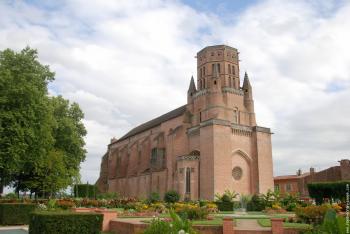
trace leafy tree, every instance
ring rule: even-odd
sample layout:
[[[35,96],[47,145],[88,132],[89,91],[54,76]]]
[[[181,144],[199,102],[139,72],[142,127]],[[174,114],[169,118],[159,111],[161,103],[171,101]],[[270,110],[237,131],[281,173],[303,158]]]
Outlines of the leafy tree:
[[[50,195],[72,184],[74,179],[79,176],[80,163],[85,160],[84,138],[86,130],[82,122],[84,116],[78,104],[72,103],[60,96],[56,97],[49,97],[47,87],[48,83],[54,80],[54,73],[50,71],[49,67],[41,64],[38,60],[37,51],[28,47],[17,53],[9,49],[0,52],[0,187],[11,184],[19,191],[28,190],[37,194]]]
[[[51,134],[51,128],[52,118],[47,95],[47,84],[54,79],[54,73],[50,71],[48,66],[44,66],[39,63],[37,59],[37,51],[29,48],[24,48],[21,52],[17,53],[9,49],[0,52],[0,168],[1,188],[13,181],[16,181],[16,186],[21,189],[26,189],[27,185],[21,180],[26,177],[26,172],[34,173],[40,173],[39,171],[41,160],[47,155],[54,140]]]

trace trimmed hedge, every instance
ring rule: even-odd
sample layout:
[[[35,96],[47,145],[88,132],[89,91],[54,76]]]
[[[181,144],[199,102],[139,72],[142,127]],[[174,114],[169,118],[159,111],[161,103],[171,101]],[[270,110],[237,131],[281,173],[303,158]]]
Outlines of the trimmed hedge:
[[[225,201],[223,202],[216,202],[217,208],[218,206],[219,211],[233,211],[234,205],[234,203],[232,202]]]
[[[66,234],[70,233],[89,234],[99,234],[102,228],[103,216],[102,214],[92,213],[86,213],[64,212],[48,212],[43,211],[41,212],[35,212],[31,214],[29,226],[29,234]]]
[[[97,192],[98,194],[98,189],[96,185],[86,184],[78,184],[74,185],[74,197],[91,198],[96,198]]]
[[[350,181],[340,181],[336,182],[325,182],[313,183],[307,184],[308,189],[310,197],[314,198],[315,199],[317,204],[322,204],[324,198],[331,198],[336,199],[345,200],[346,194],[346,185],[350,183]]]
[[[8,225],[25,224],[29,224],[30,213],[34,211],[36,206],[35,204],[17,203],[1,203],[0,206],[0,224],[3,225]]]

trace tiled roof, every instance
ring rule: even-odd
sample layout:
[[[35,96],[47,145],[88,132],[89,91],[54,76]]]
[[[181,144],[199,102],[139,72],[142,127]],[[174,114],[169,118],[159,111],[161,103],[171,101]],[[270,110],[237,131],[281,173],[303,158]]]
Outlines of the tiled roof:
[[[305,177],[309,175],[311,173],[307,172],[309,173],[304,173],[298,176],[299,175],[288,175],[278,176],[274,177],[274,180],[279,180],[292,179],[296,179]]]
[[[116,141],[117,142],[119,142],[137,134],[157,126],[166,121],[177,117],[182,115],[186,110],[186,105],[184,105],[167,113],[149,121],[138,126],[134,128],[126,134]]]

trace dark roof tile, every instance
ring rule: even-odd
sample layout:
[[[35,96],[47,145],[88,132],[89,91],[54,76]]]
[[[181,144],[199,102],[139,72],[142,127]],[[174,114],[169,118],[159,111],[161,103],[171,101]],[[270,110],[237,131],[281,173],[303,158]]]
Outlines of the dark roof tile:
[[[124,140],[130,137],[147,130],[157,126],[166,121],[182,115],[186,110],[186,105],[184,105],[167,113],[149,121],[138,126],[134,128],[126,134],[116,141],[117,142],[123,141]]]

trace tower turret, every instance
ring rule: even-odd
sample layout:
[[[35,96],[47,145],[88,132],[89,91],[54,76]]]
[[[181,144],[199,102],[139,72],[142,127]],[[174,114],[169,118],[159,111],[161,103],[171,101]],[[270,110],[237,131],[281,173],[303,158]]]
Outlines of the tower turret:
[[[194,80],[193,76],[192,75],[190,82],[189,88],[187,94],[188,103],[190,103],[192,99],[193,96],[197,91]]]
[[[255,126],[256,126],[256,122],[254,108],[254,104],[252,91],[252,87],[249,80],[247,73],[248,72],[245,72],[243,84],[243,86],[242,88],[244,92],[244,104],[246,108],[248,111],[250,118],[250,125]]]

